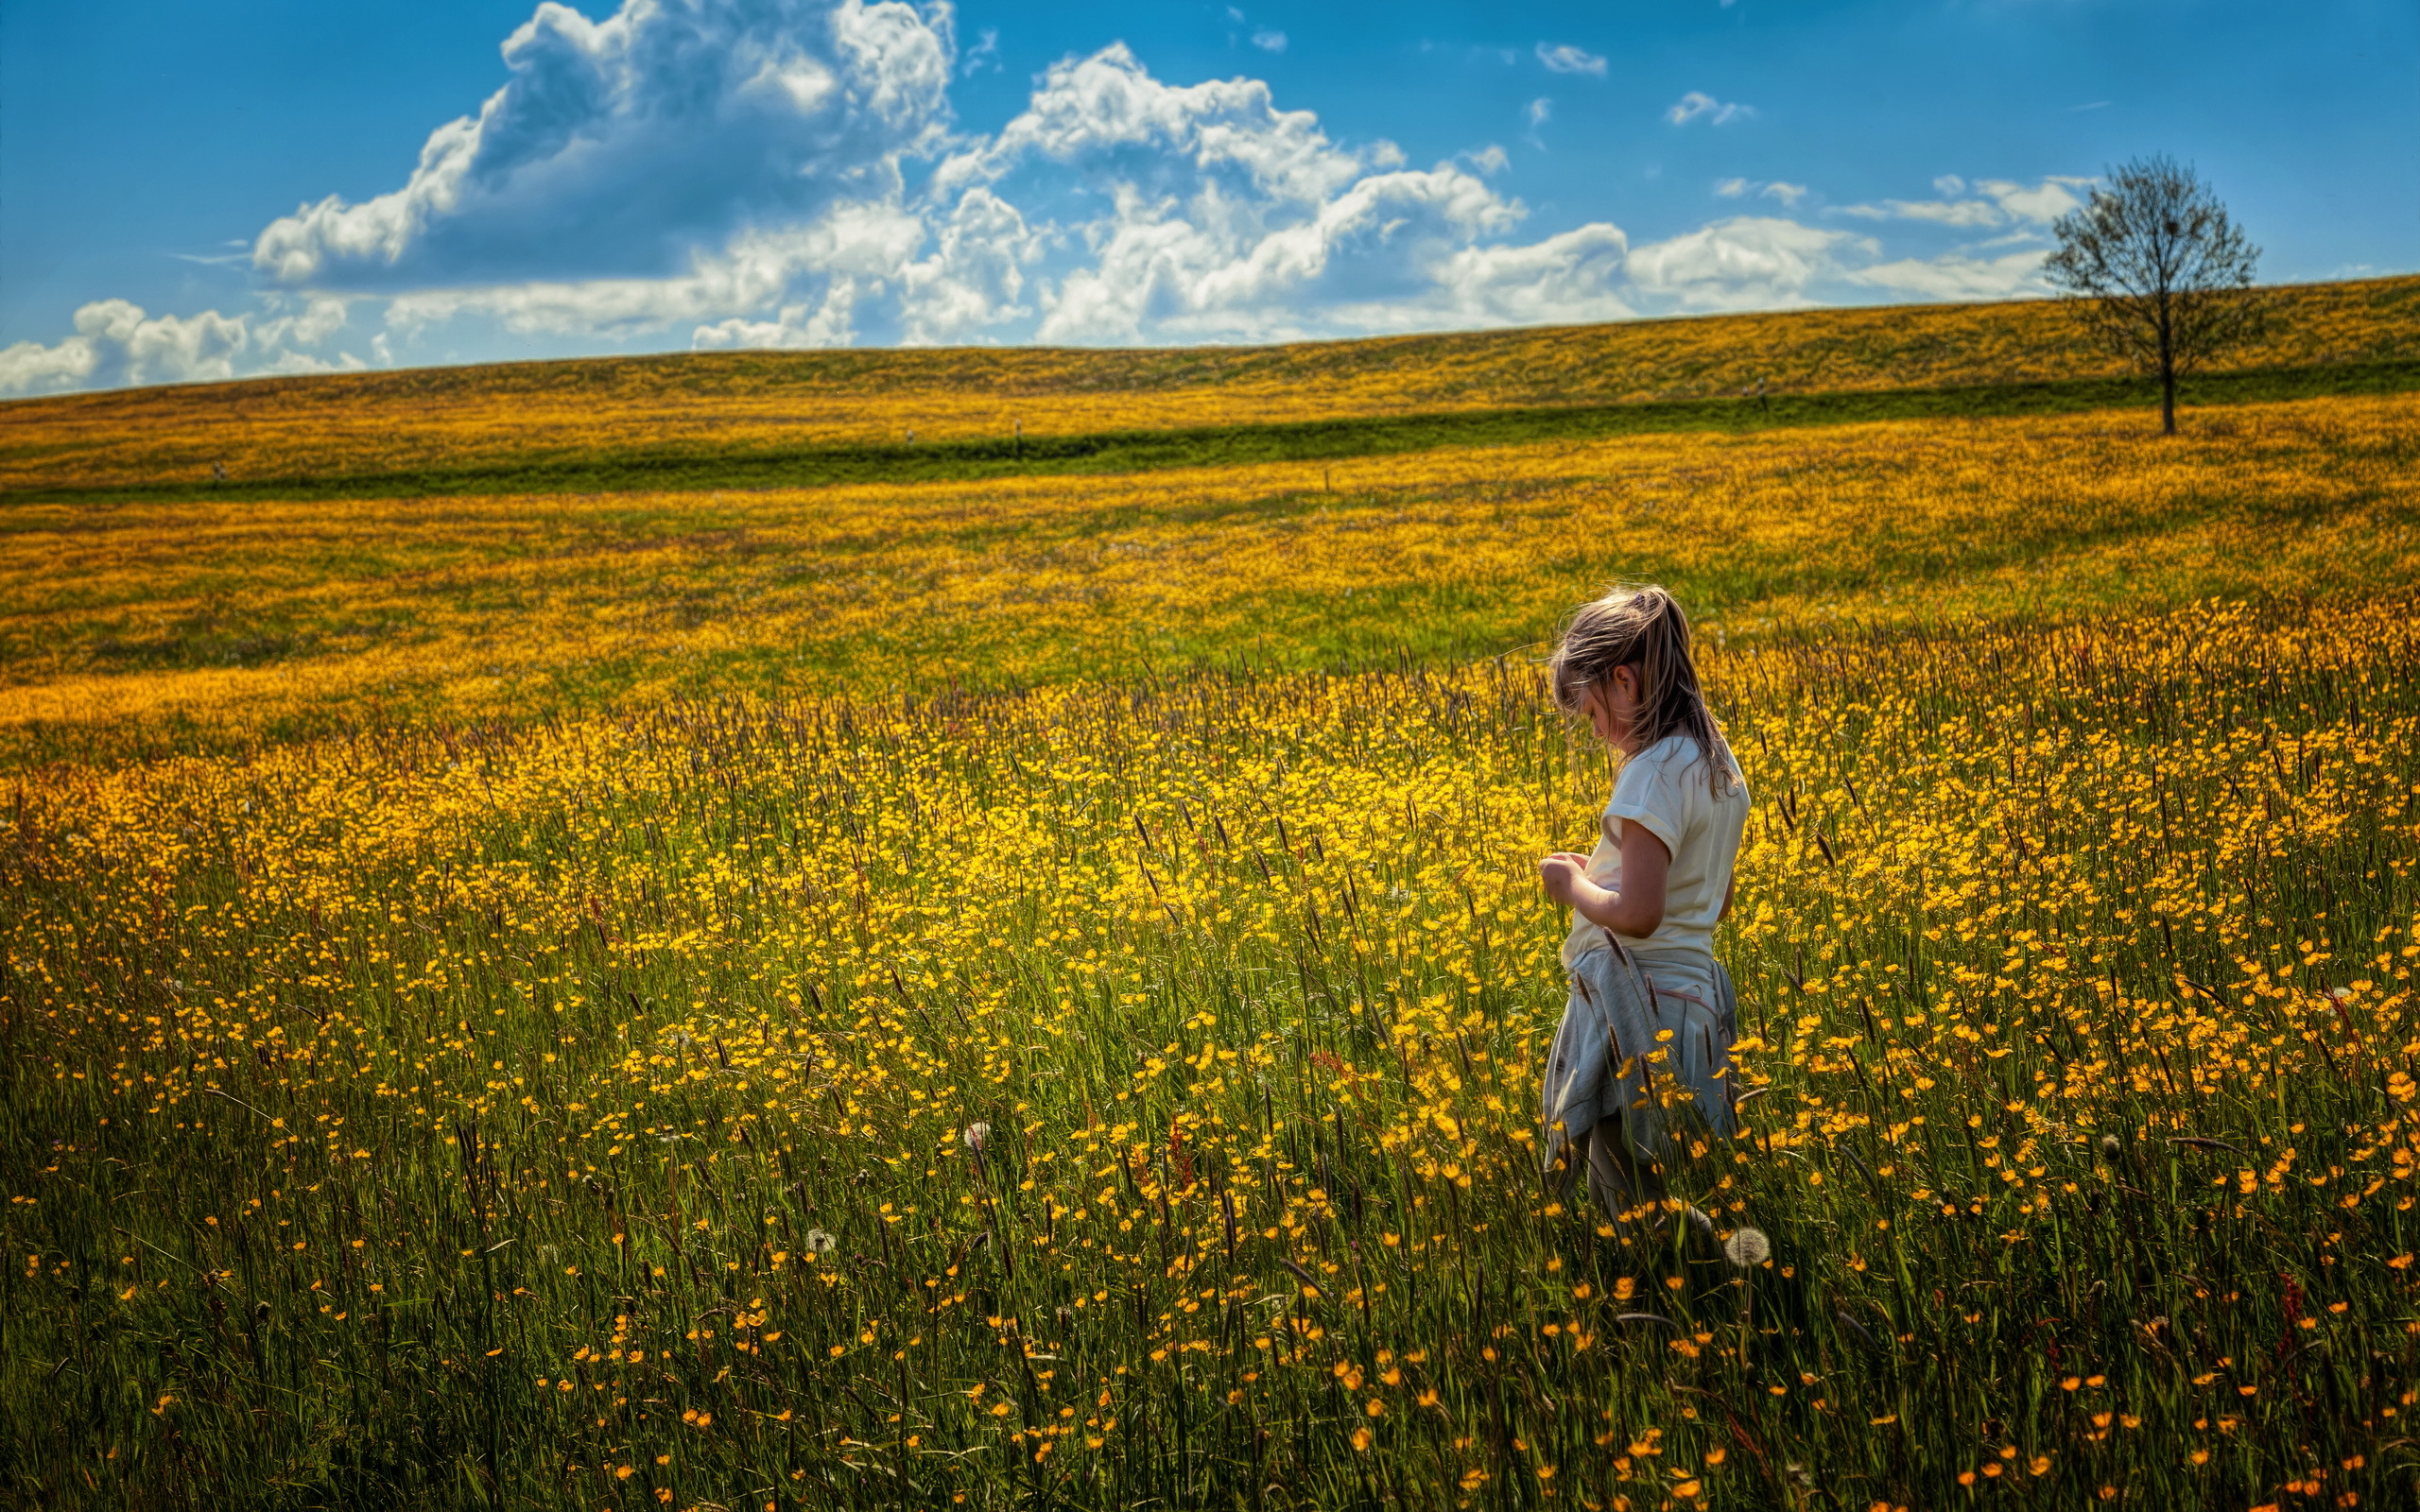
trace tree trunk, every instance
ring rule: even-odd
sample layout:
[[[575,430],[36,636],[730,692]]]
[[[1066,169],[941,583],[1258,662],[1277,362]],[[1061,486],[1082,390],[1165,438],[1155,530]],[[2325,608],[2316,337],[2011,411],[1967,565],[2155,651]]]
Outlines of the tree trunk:
[[[2169,437],[2176,435],[2175,405],[2175,369],[2170,314],[2168,298],[2163,290],[2158,312],[2158,359],[2162,389],[2163,434]]]

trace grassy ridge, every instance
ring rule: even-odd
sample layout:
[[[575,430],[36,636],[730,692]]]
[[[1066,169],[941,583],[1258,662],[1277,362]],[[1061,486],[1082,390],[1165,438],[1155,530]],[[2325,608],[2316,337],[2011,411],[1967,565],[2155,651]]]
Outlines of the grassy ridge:
[[[0,502],[58,502],[85,497],[162,501],[315,500],[902,484],[1344,459],[1437,449],[1515,445],[1682,431],[1742,434],[1772,429],[1915,420],[1986,419],[2136,407],[2156,404],[2157,387],[2147,379],[2090,378],[1938,388],[1882,389],[1587,405],[1563,405],[1087,434],[944,440],[921,444],[857,444],[735,453],[690,445],[662,446],[576,459],[329,475],[309,472],[224,484],[116,485],[0,490]],[[2420,360],[2204,374],[2180,385],[2180,403],[2188,407],[2420,391]]]
[[[2080,339],[2067,311],[2048,301],[1722,316],[1243,348],[1146,350],[1004,349],[699,352],[175,386],[0,404],[0,490],[207,482],[220,464],[233,481],[586,465],[606,457],[756,455],[840,448],[1091,436],[1513,409],[1915,388],[1957,388],[2119,377],[2120,365]],[[2420,360],[2420,277],[2270,289],[2279,318],[2268,341],[2229,354],[2230,369],[2358,366]]]

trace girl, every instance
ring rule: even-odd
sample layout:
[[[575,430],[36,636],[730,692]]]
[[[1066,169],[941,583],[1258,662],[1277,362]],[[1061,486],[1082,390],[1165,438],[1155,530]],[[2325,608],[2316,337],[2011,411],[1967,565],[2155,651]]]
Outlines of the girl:
[[[1624,757],[1591,855],[1559,852],[1539,863],[1545,890],[1574,915],[1561,955],[1573,988],[1552,1048],[1542,1102],[1548,1164],[1563,1164],[1565,1182],[1584,1164],[1591,1194],[1610,1215],[1662,1194],[1657,1175],[1668,1155],[1668,1129],[1677,1116],[1726,1136],[1734,1126],[1728,1055],[1737,1033],[1732,981],[1709,949],[1714,929],[1730,906],[1734,866],[1751,802],[1744,779],[1702,694],[1684,611],[1666,590],[1651,586],[1610,593],[1575,613],[1548,662],[1553,698],[1566,714],[1585,716],[1596,735]]]

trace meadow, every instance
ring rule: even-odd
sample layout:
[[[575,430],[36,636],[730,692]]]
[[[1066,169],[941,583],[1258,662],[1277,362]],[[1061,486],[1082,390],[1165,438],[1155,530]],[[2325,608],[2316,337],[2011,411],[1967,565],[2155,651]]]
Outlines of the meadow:
[[[28,497],[0,503],[6,801],[0,815],[1,1489],[24,1505],[596,1507],[2249,1507],[2406,1505],[2420,1488],[2415,960],[2420,960],[2420,398],[2385,393],[2196,411],[2173,442],[2140,410],[1623,436],[1291,463],[755,491],[269,500]],[[1709,680],[1757,800],[1721,952],[1741,987],[1742,1136],[1690,1142],[1672,1190],[1771,1249],[1752,1264],[1644,1212],[1616,1226],[1538,1170],[1535,1087],[1563,991],[1533,860],[1588,832],[1608,762],[1547,709],[1533,659],[1558,614],[1617,576],[1667,581],[1696,610]],[[1689,332],[1712,351],[1755,321]]]

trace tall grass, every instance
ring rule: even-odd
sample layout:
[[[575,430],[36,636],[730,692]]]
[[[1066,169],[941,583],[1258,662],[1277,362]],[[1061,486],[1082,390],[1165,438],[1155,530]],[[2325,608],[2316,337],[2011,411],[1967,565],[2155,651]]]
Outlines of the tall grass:
[[[1738,1141],[1694,1141],[1668,1178],[1720,1226],[1770,1235],[1770,1259],[1741,1265],[1666,1213],[1605,1222],[1538,1171],[1534,1086],[1562,995],[1530,859],[1585,831],[1605,784],[1517,662],[1331,676],[1153,676],[996,696],[668,702],[613,714],[26,775],[0,837],[6,1330],[0,1332],[0,1486],[26,1504],[142,1506],[1691,1506],[2394,1504],[2414,1495],[2411,1039],[2420,700],[2408,597],[1912,631],[1844,628],[1722,652],[1710,670],[1757,799],[1725,954],[1742,988],[1750,1100]]]

